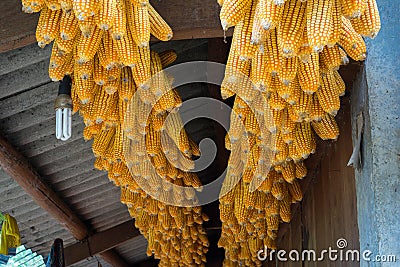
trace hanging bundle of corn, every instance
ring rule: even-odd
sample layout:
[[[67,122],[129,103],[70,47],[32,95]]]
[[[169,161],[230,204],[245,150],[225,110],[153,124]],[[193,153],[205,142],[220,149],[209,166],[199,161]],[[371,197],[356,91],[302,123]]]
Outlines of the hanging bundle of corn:
[[[22,0],[23,10],[28,13],[40,12],[36,35],[39,46],[43,47],[53,41],[53,47],[49,69],[50,78],[55,81],[61,80],[65,75],[71,75],[73,83],[71,96],[73,100],[74,112],[80,111],[86,125],[83,135],[86,140],[93,139],[93,152],[96,156],[95,167],[108,172],[108,178],[121,188],[121,202],[127,205],[130,214],[135,220],[135,225],[148,241],[148,255],[160,259],[160,266],[204,266],[208,243],[207,237],[202,225],[207,218],[200,207],[192,207],[195,200],[195,188],[201,187],[201,183],[196,175],[184,171],[192,168],[191,156],[199,153],[197,145],[189,139],[181,124],[180,116],[176,115],[172,120],[165,119],[181,105],[181,99],[177,91],[172,88],[170,79],[163,74],[155,75],[176,59],[175,51],[168,51],[158,54],[149,49],[150,34],[164,42],[172,38],[172,30],[147,0],[85,0],[51,1]],[[159,97],[145,121],[140,116],[150,102]],[[165,203],[187,203],[186,207],[176,207]],[[158,201],[154,197],[165,200],[165,202]],[[137,91],[140,97],[134,97]],[[143,126],[144,131],[138,131]],[[156,78],[150,79],[153,74]],[[130,103],[133,98],[136,102]]]
[[[338,71],[339,67],[349,62],[347,56],[357,61],[364,60],[366,56],[366,48],[363,37],[375,37],[380,29],[380,21],[376,0],[287,0],[283,1],[271,0],[226,0],[217,2],[222,6],[220,14],[222,29],[227,30],[230,26],[235,26],[225,77],[221,89],[223,97],[228,97],[237,94],[231,117],[231,125],[226,140],[226,146],[231,152],[226,176],[220,198],[220,214],[223,225],[219,246],[225,248],[225,266],[262,266],[257,259],[257,252],[265,246],[272,248],[276,247],[275,241],[280,223],[291,221],[291,204],[302,199],[301,189],[297,180],[305,177],[307,171],[303,163],[316,149],[316,134],[323,140],[337,140],[339,132],[335,117],[340,107],[340,98],[345,92],[345,85]],[[249,86],[249,78],[253,84]]]

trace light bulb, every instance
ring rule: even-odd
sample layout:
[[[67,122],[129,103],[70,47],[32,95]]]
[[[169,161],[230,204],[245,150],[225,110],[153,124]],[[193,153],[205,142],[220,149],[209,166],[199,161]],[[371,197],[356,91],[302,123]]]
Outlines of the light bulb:
[[[59,92],[55,102],[56,120],[56,138],[60,140],[65,141],[71,137],[72,133],[72,100],[70,96],[71,92],[71,78],[66,75],[60,83],[59,88]]]

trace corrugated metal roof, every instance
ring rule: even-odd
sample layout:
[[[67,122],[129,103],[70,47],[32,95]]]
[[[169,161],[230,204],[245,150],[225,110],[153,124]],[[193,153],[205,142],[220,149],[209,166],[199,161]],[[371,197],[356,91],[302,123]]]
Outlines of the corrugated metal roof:
[[[0,133],[29,160],[46,182],[85,223],[95,231],[102,231],[113,227],[130,219],[126,207],[120,203],[119,198],[120,191],[108,179],[106,173],[95,170],[93,164],[95,159],[91,150],[91,142],[85,142],[82,137],[84,126],[81,118],[77,114],[73,118],[73,137],[66,142],[58,141],[54,135],[55,122],[53,105],[58,89],[58,84],[50,81],[47,75],[47,68],[51,49],[40,50],[35,44],[27,47],[6,53],[0,54],[0,103]],[[55,238],[63,238],[65,246],[76,242],[72,235],[42,209],[10,177],[0,170],[0,211],[8,213],[17,219],[21,232],[23,244],[46,257]],[[133,263],[146,259],[146,240],[141,236],[116,247],[116,251],[128,262]],[[203,40],[191,41],[180,41],[170,45],[186,52],[184,57],[180,58],[178,62],[193,60],[207,60],[207,42]],[[196,142],[206,137],[213,137],[214,132],[211,124],[203,121],[192,125],[187,130]],[[189,85],[178,89],[181,93],[183,99],[207,95],[209,90],[206,85]],[[110,266],[99,257],[86,260],[73,266],[97,266],[97,258],[105,266]],[[162,50],[162,44],[155,44],[156,49]],[[210,170],[202,173],[206,176],[210,175]]]

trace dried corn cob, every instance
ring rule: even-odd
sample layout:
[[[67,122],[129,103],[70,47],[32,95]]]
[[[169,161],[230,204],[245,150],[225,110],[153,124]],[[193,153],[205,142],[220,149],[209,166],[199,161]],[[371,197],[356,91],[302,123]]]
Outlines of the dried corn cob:
[[[173,37],[173,33],[171,28],[170,27],[165,21],[150,4],[147,7],[149,15],[150,29],[151,34],[161,41],[168,41]]]
[[[237,25],[244,17],[250,8],[252,1],[250,0],[224,0],[221,11],[220,12],[220,18],[222,27],[225,32],[229,27],[231,27]]]
[[[333,21],[332,14],[333,11],[332,4],[334,0],[308,0],[307,3],[307,9],[306,14],[307,20],[307,35],[309,43],[314,52],[321,52],[325,46],[329,43],[329,39],[332,32]]]

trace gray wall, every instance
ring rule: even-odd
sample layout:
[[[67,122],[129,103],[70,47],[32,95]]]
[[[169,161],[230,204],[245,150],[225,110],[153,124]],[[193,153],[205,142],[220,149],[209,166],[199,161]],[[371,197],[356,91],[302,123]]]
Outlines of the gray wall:
[[[400,51],[399,47],[400,41],[400,1],[377,0],[382,22],[382,29],[377,38],[373,40],[367,40],[368,56],[364,69],[357,78],[352,95],[353,106],[352,110],[353,140],[356,140],[356,116],[362,111],[365,122],[361,148],[362,160],[361,168],[356,171],[356,179],[358,218],[361,251],[368,249],[373,252],[371,259],[376,255],[396,255],[397,259],[396,263],[369,262],[361,261],[361,266],[400,266],[400,159],[399,155],[400,147],[400,94]]]

